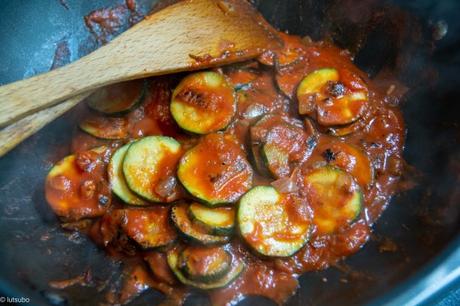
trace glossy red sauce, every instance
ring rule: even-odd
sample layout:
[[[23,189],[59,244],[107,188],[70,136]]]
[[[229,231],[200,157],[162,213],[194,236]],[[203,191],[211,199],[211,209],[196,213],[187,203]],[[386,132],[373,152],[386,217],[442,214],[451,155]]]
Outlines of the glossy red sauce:
[[[148,247],[153,246],[164,246],[174,242],[177,238],[177,233],[169,221],[169,211],[168,207],[153,207],[146,209],[129,209],[123,210],[122,222],[121,226],[126,235],[141,245],[144,245]]]
[[[236,200],[250,188],[252,177],[252,170],[245,157],[245,154],[239,145],[231,135],[226,135],[217,133],[204,136],[196,146],[185,155],[182,161],[187,163],[187,172],[183,175],[179,172],[179,178],[189,181],[190,189],[200,189],[203,197],[210,199],[215,199],[221,203],[232,202]]]
[[[186,265],[191,273],[198,275],[204,275],[208,273],[212,272],[218,267],[220,263],[228,261],[229,263],[231,259],[231,255],[219,247],[210,247],[206,248],[191,246],[189,246],[181,255],[179,259],[181,265]]]
[[[401,113],[397,106],[400,96],[395,97],[392,93],[405,91],[395,82],[390,85],[398,88],[389,91],[387,86],[369,78],[351,63],[350,54],[324,42],[312,42],[283,34],[287,50],[273,50],[263,55],[259,62],[254,61],[217,70],[227,76],[229,82],[237,87],[237,111],[232,123],[221,133],[202,137],[186,133],[177,126],[169,112],[171,93],[177,83],[175,76],[148,79],[149,87],[145,99],[136,109],[122,116],[127,123],[127,136],[117,141],[101,141],[78,131],[72,141],[72,152],[83,152],[103,142],[112,149],[125,142],[148,135],[169,135],[181,142],[185,151],[193,147],[202,151],[201,158],[193,175],[207,177],[223,172],[233,174],[221,183],[226,186],[242,182],[241,177],[235,174],[234,163],[241,157],[250,161],[253,173],[251,186],[271,184],[275,179],[271,174],[262,172],[250,156],[254,147],[265,140],[271,127],[289,123],[306,133],[300,139],[292,138],[283,131],[271,136],[276,144],[284,146],[293,154],[289,169],[280,176],[293,181],[296,186],[289,195],[306,202],[308,189],[303,184],[303,177],[314,169],[326,165],[336,166],[354,177],[362,191],[364,200],[363,210],[355,222],[342,224],[335,233],[327,234],[314,230],[308,242],[295,254],[286,258],[271,258],[256,256],[236,234],[226,247],[232,255],[244,262],[246,267],[242,274],[226,288],[210,290],[209,294],[213,305],[227,305],[240,300],[247,295],[263,295],[282,305],[298,288],[298,276],[303,273],[325,268],[358,251],[369,239],[372,225],[380,215],[391,199],[402,171],[405,128]],[[95,209],[92,203],[74,201],[74,205],[88,207],[91,215],[76,214],[65,211],[60,216],[75,219],[94,217],[87,231],[92,239],[114,257],[126,262],[127,272],[122,291],[113,290],[108,293],[108,303],[126,303],[147,288],[155,288],[167,295],[168,303],[181,304],[189,290],[174,277],[166,262],[164,250],[141,250],[129,237],[144,231],[142,221],[131,226],[124,221],[120,210],[134,210],[115,198],[105,209]],[[368,94],[368,100],[357,121],[345,126],[319,125],[314,116],[308,119],[298,115],[298,106],[295,91],[302,78],[314,70],[332,66],[343,73],[342,81],[348,88],[357,88],[365,84]],[[66,194],[66,183],[58,181],[46,184],[47,197],[51,203],[57,198],[75,197],[75,187],[70,194]],[[72,184],[80,184],[86,175],[103,180],[106,174],[96,167],[87,173],[80,169],[68,178]],[[301,210],[295,205],[288,209],[289,217],[294,222],[304,222],[310,218],[308,203]],[[254,124],[263,114],[274,114],[273,118],[258,127]],[[212,193],[216,186],[216,180],[208,180],[207,192]],[[224,135],[232,139],[231,146],[223,140],[212,139]],[[250,187],[243,184],[234,201]],[[252,239],[259,240],[257,225]],[[121,228],[122,221],[129,229],[124,234]],[[222,155],[233,168],[222,163]],[[180,199],[191,200],[188,195],[183,194]],[[295,147],[305,140],[306,146]],[[88,118],[86,112],[81,118]],[[288,240],[292,237],[281,237]]]

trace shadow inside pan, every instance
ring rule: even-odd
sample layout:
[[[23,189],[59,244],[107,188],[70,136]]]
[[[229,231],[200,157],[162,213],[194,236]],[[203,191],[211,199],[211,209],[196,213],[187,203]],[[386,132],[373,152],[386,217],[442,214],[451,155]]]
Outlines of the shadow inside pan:
[[[454,1],[392,1],[302,1],[260,0],[255,2],[269,21],[276,26],[295,34],[308,35],[316,39],[327,37],[356,54],[356,63],[373,77],[384,69],[395,70],[411,90],[403,109],[408,131],[406,143],[405,157],[412,170],[407,174],[418,183],[415,187],[396,196],[375,226],[373,238],[362,251],[351,257],[335,268],[303,275],[300,279],[301,288],[290,301],[289,305],[351,305],[364,304],[390,290],[417,271],[440,252],[459,233],[460,168],[459,125],[460,103],[456,102],[460,92],[460,79],[457,72],[460,65],[459,22],[453,12],[460,10],[460,5]],[[101,288],[105,281],[115,279],[120,269],[119,263],[106,259],[105,254],[84,237],[63,232],[43,198],[43,180],[52,164],[68,152],[70,135],[75,124],[74,115],[70,112],[48,126],[0,160],[0,252],[1,290],[11,296],[29,297],[36,305],[98,305],[104,298],[104,293],[96,288],[74,287],[60,291],[50,289],[47,284],[51,280],[74,277],[90,267]],[[19,0],[0,3],[2,14],[0,21],[2,44],[0,51],[0,83],[6,83],[48,70],[53,63],[53,57],[56,46],[60,41],[67,40],[69,52],[68,61],[75,60],[97,46],[83,25],[82,17],[98,7],[120,5],[121,1],[69,1],[67,8],[58,1],[49,0],[37,2]],[[162,300],[160,294],[151,292],[133,301],[135,306]],[[251,296],[240,305],[274,305],[271,301]],[[206,305],[207,299],[198,293],[187,300],[187,305]],[[447,35],[440,41],[433,41],[441,35],[442,20],[450,26]],[[155,1],[138,1],[140,11],[147,12]]]

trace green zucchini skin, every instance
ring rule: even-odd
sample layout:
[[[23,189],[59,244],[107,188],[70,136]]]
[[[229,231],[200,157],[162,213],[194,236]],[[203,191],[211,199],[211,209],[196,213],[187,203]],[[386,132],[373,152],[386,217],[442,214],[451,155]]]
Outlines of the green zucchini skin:
[[[192,243],[204,245],[211,245],[224,244],[229,241],[230,237],[224,236],[210,235],[200,227],[193,224],[188,215],[188,205],[185,203],[179,203],[172,207],[171,212],[171,219],[173,223],[185,239]]]
[[[138,196],[130,190],[128,186],[124,177],[123,170],[123,163],[125,155],[131,144],[129,143],[119,148],[112,156],[108,166],[108,174],[110,186],[113,192],[122,200],[126,203],[131,205],[142,206],[149,205],[149,203]]]
[[[340,228],[345,227],[354,222],[359,216],[362,210],[364,199],[360,186],[350,174],[338,168],[330,166],[327,166],[314,169],[305,175],[303,191],[314,212],[313,222],[315,223],[317,230],[317,234],[331,234],[338,231]]]
[[[110,116],[115,115],[122,115],[128,113],[141,103],[144,100],[148,86],[146,80],[133,80],[130,81],[108,85],[97,90],[86,99],[86,102],[89,108],[99,113]]]
[[[235,94],[232,86],[226,80],[224,76],[216,72],[210,71],[204,71],[191,74],[184,78],[175,89],[173,93],[170,106],[171,114],[179,126],[186,131],[197,134],[206,134],[224,129],[231,121],[236,111],[236,107]]]
[[[275,179],[276,178],[288,177],[291,173],[293,168],[301,165],[304,160],[308,157],[310,152],[307,145],[308,139],[304,129],[290,124],[280,124],[271,128],[268,132],[264,143],[261,148],[261,154],[267,168]]]
[[[158,194],[155,189],[166,177],[175,176],[176,167],[182,154],[181,144],[173,138],[164,136],[148,136],[135,142],[130,145],[126,153],[123,163],[123,173],[129,189],[144,199],[153,202],[163,202],[167,203],[175,201],[174,194],[163,197]]]
[[[297,97],[299,108],[299,114],[304,115],[315,116],[318,123],[324,126],[332,126],[350,124],[360,118],[368,102],[368,89],[363,79],[351,73],[343,70],[332,68],[320,68],[310,73],[304,77],[297,88]],[[354,83],[353,87],[344,85]]]
[[[179,267],[182,273],[189,279],[195,281],[206,283],[211,283],[217,281],[226,275],[231,270],[232,255],[227,251],[221,247],[197,247],[189,246],[182,250],[179,256]]]
[[[261,155],[266,167],[270,171],[271,175],[277,178],[286,176],[290,174],[289,163],[289,154],[281,148],[275,144],[265,143],[261,148]]]
[[[287,257],[292,255],[305,245],[310,237],[311,229],[311,221],[307,204],[299,199],[279,193],[276,189],[270,186],[257,186],[252,189],[243,196],[240,200],[237,213],[237,222],[239,229],[241,235],[248,245],[258,253],[265,256],[274,257]],[[295,216],[291,214],[294,210]]]
[[[223,277],[208,283],[191,280],[185,276],[179,268],[179,259],[180,251],[176,248],[167,252],[167,261],[169,266],[175,275],[181,283],[197,288],[207,290],[221,288],[228,286],[231,283],[242,273],[245,268],[244,262],[234,260],[229,271]]]
[[[276,178],[280,177],[277,172],[270,168],[270,158],[263,146],[267,143],[267,138],[271,130],[280,126],[288,126],[296,129],[303,130],[303,126],[302,122],[296,119],[281,115],[273,114],[267,114],[262,117],[254,124],[250,127],[249,140],[251,161],[260,174],[267,176],[272,176]],[[284,159],[288,159],[287,155]]]
[[[200,225],[200,227],[205,229],[208,233],[212,235],[225,236],[231,235],[233,233],[235,225],[234,218],[234,211],[230,208],[226,208],[222,207],[218,208],[212,208],[196,203],[192,203],[189,207],[188,212],[189,216],[193,223]]]
[[[126,118],[120,117],[111,117],[100,115],[92,115],[87,118],[83,121],[79,123],[79,128],[88,134],[97,138],[111,140],[121,140],[126,139],[129,135],[128,128],[128,124]]]
[[[184,154],[179,164],[177,174],[179,180],[187,191],[198,201],[210,207],[215,207],[235,203],[245,192],[251,188],[252,184],[253,171],[250,164],[246,159],[245,153],[233,135],[225,134],[220,132],[209,134],[202,138],[199,143]]]

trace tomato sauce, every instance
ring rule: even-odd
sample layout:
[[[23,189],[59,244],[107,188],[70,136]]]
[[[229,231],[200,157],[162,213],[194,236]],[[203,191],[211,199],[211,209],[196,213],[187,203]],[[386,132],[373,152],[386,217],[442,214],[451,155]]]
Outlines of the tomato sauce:
[[[375,80],[371,80],[353,64],[349,53],[327,43],[305,40],[282,33],[285,49],[274,49],[263,54],[259,60],[215,70],[223,74],[236,89],[237,109],[232,122],[221,133],[204,136],[193,135],[180,129],[170,114],[169,106],[172,91],[177,84],[178,76],[150,78],[146,95],[142,103],[129,113],[120,116],[126,123],[126,136],[119,140],[99,140],[78,131],[72,140],[72,152],[79,154],[103,143],[113,149],[123,143],[149,135],[165,135],[174,137],[182,144],[184,152],[193,147],[201,151],[200,159],[196,161],[195,172],[190,174],[208,186],[202,188],[212,195],[217,188],[234,202],[251,186],[272,184],[276,179],[272,174],[260,171],[256,160],[252,160],[251,155],[268,136],[276,145],[283,146],[291,154],[290,167],[278,176],[290,181],[298,187],[290,191],[304,203],[302,208],[292,205],[288,209],[289,219],[295,223],[307,222],[312,218],[306,194],[309,189],[304,186],[303,177],[318,167],[329,166],[340,168],[356,180],[363,195],[363,209],[354,223],[344,222],[331,234],[314,230],[308,242],[294,255],[284,258],[272,258],[257,256],[236,234],[226,247],[234,257],[244,262],[246,267],[242,274],[225,288],[209,290],[212,305],[229,305],[240,300],[247,295],[263,295],[280,304],[285,303],[298,289],[298,276],[309,271],[324,269],[359,250],[369,239],[373,224],[388,204],[397,187],[397,183],[402,172],[405,131],[403,118],[397,105],[399,100],[391,93],[405,91],[397,82],[391,83],[392,90]],[[70,183],[54,178],[46,184],[48,202],[53,203],[62,198],[89,209],[89,214],[62,212],[60,216],[72,220],[96,216],[87,231],[92,239],[111,255],[127,263],[129,275],[121,292],[112,291],[108,296],[108,303],[126,303],[148,287],[159,289],[175,304],[182,304],[189,290],[174,277],[166,262],[164,250],[142,250],[127,236],[138,237],[145,231],[144,221],[131,226],[129,221],[124,220],[119,208],[132,210],[115,197],[107,207],[95,209],[97,203],[75,200],[77,187],[65,187],[81,184],[83,173],[103,181],[106,174],[97,167],[71,171]],[[296,90],[302,79],[313,71],[323,68],[334,68],[339,72],[341,84],[352,91],[365,90],[367,99],[353,120],[345,125],[330,124],[316,120],[318,116],[300,116]],[[271,127],[292,124],[294,131],[301,128],[302,134],[292,138],[283,130],[270,134]],[[261,224],[257,223],[251,239],[260,241]],[[256,123],[262,116],[272,113],[273,117],[258,127]],[[251,168],[237,169],[239,158],[244,159],[243,165],[250,162]],[[191,201],[190,194],[180,193],[180,200]],[[82,119],[89,118],[90,110],[83,110]],[[86,22],[98,22],[97,13]],[[213,177],[225,173],[228,177]],[[224,137],[232,138],[229,145]],[[336,88],[339,96],[345,93]],[[122,226],[129,228],[124,234]],[[288,240],[293,237],[278,237]],[[109,122],[105,121],[101,129]]]
[[[210,134],[201,139],[200,143],[196,146],[186,155],[184,159],[187,163],[187,169],[190,171],[186,173],[184,179],[188,181],[190,179],[190,188],[201,190],[202,196],[211,199],[217,199],[224,203],[233,201],[239,197],[250,188],[252,175],[251,167],[245,159],[244,154],[239,145],[235,143],[233,137],[225,136],[221,134]]]

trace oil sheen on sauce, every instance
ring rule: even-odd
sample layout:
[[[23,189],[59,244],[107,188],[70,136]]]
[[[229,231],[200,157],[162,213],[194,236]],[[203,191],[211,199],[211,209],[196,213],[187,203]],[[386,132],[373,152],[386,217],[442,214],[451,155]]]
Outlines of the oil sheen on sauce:
[[[285,45],[293,47],[287,51],[273,50],[263,55],[260,59],[218,69],[236,89],[237,111],[231,124],[224,130],[224,134],[232,135],[247,154],[250,149],[248,145],[249,129],[262,115],[273,114],[295,118],[303,127],[309,145],[296,151],[295,174],[300,177],[308,170],[323,165],[330,164],[340,168],[354,176],[362,191],[365,207],[356,221],[332,234],[324,234],[314,231],[307,244],[292,256],[285,258],[263,258],[254,254],[236,234],[226,248],[247,265],[245,271],[226,288],[210,290],[209,295],[213,305],[227,305],[240,300],[246,295],[263,295],[280,304],[285,303],[298,289],[297,279],[302,273],[323,269],[358,251],[369,240],[372,225],[385,209],[396,189],[396,184],[402,172],[405,129],[401,114],[396,102],[402,97],[391,95],[402,91],[385,89],[354,66],[348,53],[324,42],[303,41],[298,37],[282,34]],[[119,211],[130,208],[113,196],[111,206],[95,213],[99,216],[79,230],[86,233],[110,255],[126,263],[125,282],[120,291],[110,291],[107,296],[108,303],[126,303],[148,288],[154,288],[166,294],[168,303],[182,304],[189,290],[176,280],[169,269],[163,251],[145,251],[133,246],[132,242],[118,232],[124,216]],[[126,139],[117,141],[101,140],[77,131],[72,140],[72,153],[80,154],[103,143],[110,152],[129,140],[150,135],[164,135],[171,136],[178,140],[186,151],[200,141],[200,136],[185,133],[176,124],[169,111],[171,92],[183,75],[148,78],[148,89],[143,103],[129,113],[123,115]],[[332,67],[347,74],[344,80],[354,86],[366,85],[368,100],[358,120],[346,125],[318,125],[315,116],[299,116],[295,91],[301,80],[309,73],[318,69]],[[271,184],[276,179],[256,171],[255,165],[252,186]],[[95,171],[90,175],[92,180],[104,180],[104,172],[95,166]],[[49,195],[58,197],[63,195],[46,187]],[[87,109],[81,111],[82,119],[89,115]],[[293,188],[293,192],[304,198],[301,192]],[[186,193],[180,193],[181,197],[187,198]],[[396,81],[392,86],[399,86]]]

